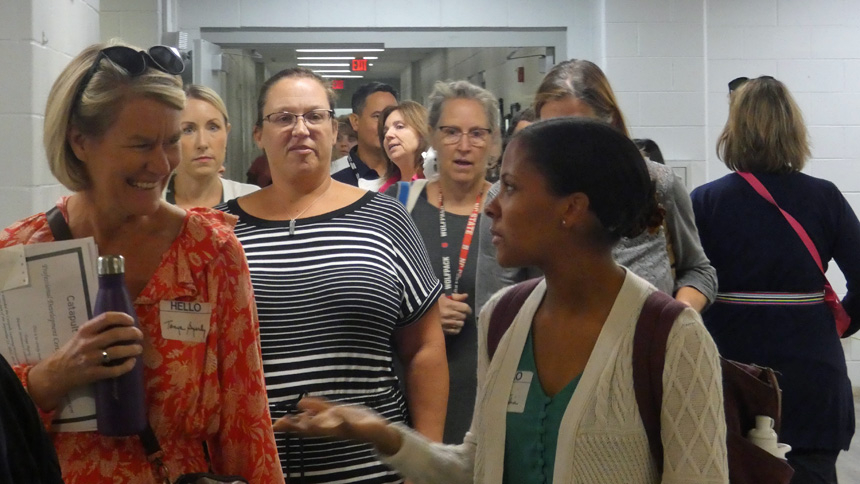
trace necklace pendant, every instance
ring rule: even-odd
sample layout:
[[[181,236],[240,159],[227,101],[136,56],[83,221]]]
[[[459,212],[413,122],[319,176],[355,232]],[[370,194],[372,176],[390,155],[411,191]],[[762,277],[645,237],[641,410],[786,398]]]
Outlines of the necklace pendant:
[[[295,231],[296,220],[295,219],[291,219],[289,225],[289,235],[292,236],[294,235]]]

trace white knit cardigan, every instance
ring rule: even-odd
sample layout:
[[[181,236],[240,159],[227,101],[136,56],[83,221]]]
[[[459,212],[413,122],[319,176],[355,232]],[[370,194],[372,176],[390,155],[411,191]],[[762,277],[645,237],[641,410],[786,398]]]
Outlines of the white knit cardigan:
[[[629,271],[561,421],[553,478],[554,484],[593,483],[642,484],[659,483],[728,484],[726,438],[720,366],[716,346],[695,311],[690,308],[681,313],[669,335],[663,381],[664,390],[661,418],[661,432],[664,449],[664,472],[661,480],[650,452],[647,438],[635,400],[632,377],[632,347],[635,324],[645,300],[655,288]],[[481,311],[478,352],[478,394],[471,428],[462,445],[455,446],[432,443],[403,426],[397,426],[404,438],[400,452],[383,459],[414,482],[442,484],[464,483],[497,484],[502,482],[506,426],[506,408],[517,366],[535,313],[545,293],[545,282],[541,282],[527,300],[499,345],[493,360],[489,361],[486,347],[488,318],[504,290],[495,295]]]

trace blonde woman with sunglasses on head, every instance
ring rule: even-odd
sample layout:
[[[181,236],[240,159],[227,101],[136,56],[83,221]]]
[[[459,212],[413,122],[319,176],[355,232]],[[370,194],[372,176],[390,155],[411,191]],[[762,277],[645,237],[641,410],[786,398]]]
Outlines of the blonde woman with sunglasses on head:
[[[44,142],[53,175],[74,194],[59,199],[51,219],[63,222],[73,238],[94,237],[100,254],[119,254],[125,257],[125,279],[141,328],[135,328],[130,314],[109,311],[82,324],[73,338],[35,365],[19,365],[15,369],[49,426],[53,412],[72,389],[127,373],[142,363],[149,422],[160,444],[171,480],[184,473],[208,471],[207,447],[213,472],[240,475],[255,483],[283,482],[266,402],[255,308],[245,256],[231,229],[236,220],[212,209],[183,210],[166,202],[161,195],[170,174],[180,161],[181,114],[186,101],[178,75],[183,69],[182,59],[171,49],[160,45],[145,51],[123,45],[92,45],[76,56],[55,81],[47,101]],[[139,436],[108,437],[95,432],[51,432],[66,484],[153,483],[160,471],[150,464]],[[163,332],[160,304],[174,301],[195,302],[211,307],[207,331],[198,339],[184,341]],[[0,233],[0,246],[49,242],[55,238],[45,212],[17,222]]]

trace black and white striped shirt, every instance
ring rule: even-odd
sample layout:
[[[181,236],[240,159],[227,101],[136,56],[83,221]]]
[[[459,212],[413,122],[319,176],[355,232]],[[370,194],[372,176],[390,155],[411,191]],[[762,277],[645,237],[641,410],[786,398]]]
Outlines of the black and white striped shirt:
[[[234,199],[219,208],[240,218],[235,231],[247,255],[259,314],[264,370],[272,418],[283,416],[303,394],[370,406],[392,421],[406,421],[406,404],[392,369],[392,336],[395,330],[418,320],[437,300],[442,288],[428,261],[426,250],[408,214],[395,199],[370,191],[357,202],[333,212],[296,221],[294,236],[289,236],[289,221],[266,221],[245,213]],[[396,482],[401,478],[377,460],[369,447],[351,442],[336,442],[276,434],[283,471],[295,482],[324,482],[379,483]]]

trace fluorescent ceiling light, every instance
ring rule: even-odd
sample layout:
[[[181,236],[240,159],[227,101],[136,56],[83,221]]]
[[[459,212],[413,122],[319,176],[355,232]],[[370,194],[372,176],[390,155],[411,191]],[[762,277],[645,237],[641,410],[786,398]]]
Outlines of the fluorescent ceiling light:
[[[358,52],[385,52],[385,49],[378,48],[344,48],[342,49],[296,49],[296,52],[323,53],[335,53]]]
[[[327,78],[364,78],[364,76],[360,75],[338,75],[336,74],[332,75],[328,75],[324,74],[320,77]]]
[[[297,66],[316,67],[348,67],[351,65],[348,63],[298,63]]]
[[[313,72],[318,73],[348,73],[353,72],[350,70],[325,69],[319,70],[321,69],[314,69]]]
[[[297,60],[353,60],[357,57],[354,56],[340,57],[297,57]],[[378,57],[371,56],[367,56],[362,59],[371,60],[377,60]]]

